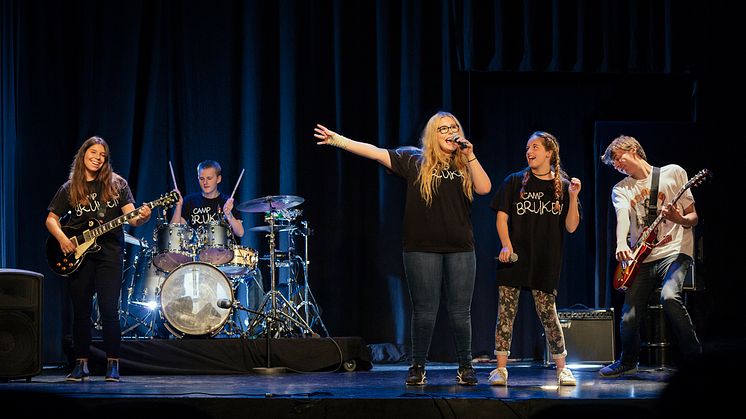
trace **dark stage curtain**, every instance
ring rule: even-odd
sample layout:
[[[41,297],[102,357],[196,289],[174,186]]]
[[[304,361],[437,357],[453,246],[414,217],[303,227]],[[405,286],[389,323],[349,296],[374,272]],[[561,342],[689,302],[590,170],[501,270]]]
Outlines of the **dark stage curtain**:
[[[438,109],[453,111],[460,119],[496,189],[507,174],[525,167],[525,143],[533,130],[546,130],[559,137],[565,169],[582,180],[583,224],[568,240],[557,306],[609,306],[601,289],[609,280],[596,274],[596,261],[608,256],[604,244],[596,246],[596,201],[608,199],[608,191],[594,191],[598,155],[594,145],[594,123],[599,120],[671,121],[698,123],[697,112],[709,112],[699,90],[713,76],[703,66],[702,14],[669,1],[524,1],[275,1],[2,1],[2,231],[2,265],[45,273],[45,360],[62,360],[61,342],[69,327],[64,281],[51,274],[43,255],[47,203],[66,178],[74,153],[85,138],[98,134],[110,142],[114,169],[128,179],[139,204],[172,189],[170,161],[182,193],[197,192],[196,164],[210,158],[223,164],[222,192],[231,193],[243,168],[245,172],[235,195],[238,203],[262,196],[285,194],[304,197],[302,218],[311,226],[309,282],[328,328],[334,336],[362,336],[368,343],[409,343],[409,299],[401,265],[401,239],[404,184],[374,163],[316,143],[311,132],[317,121],[349,137],[389,148],[416,144],[424,122]],[[472,305],[475,355],[492,354],[496,303],[494,255],[500,250],[489,196],[476,198],[472,211],[478,258],[477,288]],[[543,338],[530,301],[524,301],[515,332],[513,355],[527,358],[542,353]],[[453,360],[453,348],[442,312],[430,358]],[[266,238],[249,231],[241,242],[266,254]],[[129,232],[150,241],[156,219]],[[264,224],[261,214],[245,213],[245,228]],[[129,248],[128,264],[137,249]]]

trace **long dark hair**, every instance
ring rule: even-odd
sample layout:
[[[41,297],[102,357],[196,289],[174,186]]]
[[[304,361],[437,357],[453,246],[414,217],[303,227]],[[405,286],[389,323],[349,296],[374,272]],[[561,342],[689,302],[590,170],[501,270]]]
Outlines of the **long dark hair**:
[[[103,187],[102,190],[101,202],[107,202],[119,196],[119,190],[121,177],[113,171],[110,161],[110,150],[108,145],[104,139],[98,136],[94,136],[87,139],[78,150],[70,168],[69,179],[71,183],[70,194],[70,203],[74,205],[87,203],[89,191],[87,188],[86,169],[84,160],[87,150],[94,145],[98,144],[103,146],[105,150],[105,159],[100,169],[96,175],[96,180],[100,182]]]
[[[563,196],[562,178],[569,178],[561,167],[560,156],[559,152],[560,148],[559,144],[555,136],[547,132],[541,131],[536,131],[530,136],[529,141],[533,138],[539,138],[545,149],[553,152],[550,160],[550,164],[555,174],[553,181],[553,185],[555,202],[555,206],[558,206]],[[525,187],[530,177],[530,168],[526,168],[522,181],[521,196],[523,195]]]

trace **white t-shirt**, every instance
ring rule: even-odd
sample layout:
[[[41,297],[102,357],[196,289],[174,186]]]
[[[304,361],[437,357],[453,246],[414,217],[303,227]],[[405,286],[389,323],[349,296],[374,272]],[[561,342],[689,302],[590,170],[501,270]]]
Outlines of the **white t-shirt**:
[[[650,196],[652,177],[652,170],[650,175],[644,179],[637,180],[630,176],[625,178],[614,186],[612,193],[612,200],[618,218],[626,214],[629,218],[630,224],[630,248],[634,248],[639,237],[646,225],[645,221],[646,213],[645,202]],[[670,235],[671,241],[665,244],[655,247],[644,261],[650,262],[680,253],[688,255],[693,258],[693,230],[665,219],[658,225],[657,237],[659,241]],[[658,214],[666,204],[671,202],[688,180],[686,171],[678,165],[672,164],[661,167],[659,183],[657,208]],[[694,203],[694,199],[690,189],[686,189],[675,205],[683,215],[685,209]],[[626,239],[617,237],[617,252]]]

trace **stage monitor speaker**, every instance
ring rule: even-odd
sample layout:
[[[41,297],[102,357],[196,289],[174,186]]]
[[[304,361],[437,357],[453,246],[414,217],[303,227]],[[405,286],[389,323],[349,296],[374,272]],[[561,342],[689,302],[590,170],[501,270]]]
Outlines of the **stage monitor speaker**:
[[[0,269],[0,379],[7,380],[24,378],[29,379],[42,371],[42,288],[43,275],[35,272],[13,269]]]
[[[573,310],[569,309],[557,310],[564,336],[567,353],[567,362],[574,363],[606,363],[613,362],[615,356],[614,333],[614,315],[613,308],[608,309],[595,309]],[[545,353],[545,364],[552,362],[548,347]]]

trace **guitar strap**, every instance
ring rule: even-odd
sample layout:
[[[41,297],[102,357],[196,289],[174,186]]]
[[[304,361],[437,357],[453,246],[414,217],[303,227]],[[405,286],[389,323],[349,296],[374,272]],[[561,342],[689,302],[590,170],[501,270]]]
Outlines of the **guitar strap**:
[[[651,185],[651,189],[649,198],[647,201],[646,206],[647,212],[645,225],[650,226],[657,217],[657,206],[658,198],[657,200],[659,186],[660,172],[660,167],[653,167],[652,172]]]

